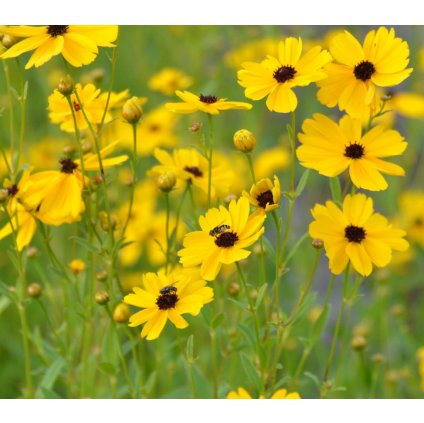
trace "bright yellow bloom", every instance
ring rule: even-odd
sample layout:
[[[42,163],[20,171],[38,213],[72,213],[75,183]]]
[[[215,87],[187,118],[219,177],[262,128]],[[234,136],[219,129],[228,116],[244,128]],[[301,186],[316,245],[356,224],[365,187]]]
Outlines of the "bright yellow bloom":
[[[25,39],[17,43],[0,56],[5,59],[19,56],[24,53],[30,51],[35,50],[24,68],[28,69],[33,66],[38,67],[49,61],[52,57],[61,54],[72,66],[77,67],[88,64],[94,61],[98,53],[98,47],[114,47],[113,43],[116,39],[118,35],[118,26],[92,25],[51,25],[38,27],[30,26],[0,26],[0,33],[11,35],[18,37],[25,37]]]
[[[188,114],[200,111],[210,114],[219,114],[221,111],[234,109],[239,110],[250,110],[253,106],[247,103],[241,102],[228,101],[225,99],[220,99],[213,95],[205,95],[201,94],[198,96],[187,91],[182,92],[180,91],[176,91],[176,95],[184,101],[181,103],[166,103],[167,109],[175,113]]]
[[[419,243],[424,249],[424,192],[420,191],[406,191],[400,196],[399,220],[402,227],[407,231],[408,237],[410,240]]]
[[[147,273],[143,275],[143,288],[136,287],[132,288],[134,292],[124,297],[124,303],[144,309],[131,316],[129,326],[135,327],[145,323],[140,336],[149,340],[157,339],[162,331],[168,319],[179,329],[183,329],[187,327],[188,323],[181,315],[187,313],[195,316],[199,314],[203,306],[213,300],[213,292],[212,288],[206,286],[206,282],[202,280],[191,279],[190,275],[185,273],[175,273],[168,275],[161,271],[157,273]]]
[[[208,161],[194,148],[187,149],[177,149],[173,150],[172,155],[166,151],[161,149],[156,149],[154,153],[155,158],[161,163],[153,167],[148,175],[159,175],[167,171],[174,173],[176,177],[184,181],[190,181],[196,186],[206,193],[208,192]],[[214,161],[212,167],[212,172],[211,181],[212,179],[211,193],[212,199],[217,195],[220,199],[227,194],[233,179],[234,175],[230,168],[217,156]]]
[[[101,123],[107,102],[108,93],[103,93],[92,84],[88,84],[83,86],[79,83],[74,87],[82,104],[79,103],[75,94],[71,94],[71,102],[73,105],[76,117],[77,125],[80,130],[84,130],[88,128],[88,124],[81,109],[83,108],[88,121],[93,125]],[[71,133],[75,131],[73,118],[68,101],[57,89],[48,97],[48,103],[49,117],[54,124],[60,124],[60,130]],[[108,105],[108,110],[105,116],[105,123],[112,120],[111,109],[120,107],[129,96],[128,89],[119,93],[112,93]]]
[[[153,91],[158,91],[165,95],[170,96],[174,95],[176,90],[184,90],[190,87],[193,83],[193,79],[181,71],[177,69],[171,68],[164,68],[159,72],[151,77],[148,83],[148,87]]]
[[[340,174],[349,168],[349,173],[353,183],[358,187],[374,191],[384,190],[389,186],[381,173],[402,176],[406,173],[400,166],[380,159],[382,158],[399,155],[403,153],[407,146],[402,136],[395,130],[386,130],[383,125],[377,125],[362,136],[362,122],[358,119],[354,119],[346,114],[337,124],[327,117],[321,114],[315,114],[312,119],[305,120],[302,127],[303,132],[297,136],[302,144],[297,150],[297,156],[303,166],[316,170],[321,174],[332,177]]]
[[[5,186],[9,196],[9,200],[7,206],[7,212],[9,215],[11,221],[6,223],[6,224],[0,231],[0,240],[14,232],[15,232],[18,251],[20,251],[31,242],[32,239],[36,230],[36,221],[32,214],[28,211],[19,203],[18,199],[20,192],[26,188],[30,175],[30,170],[25,170],[18,184],[12,184],[6,181]]]
[[[273,174],[287,168],[290,161],[290,153],[284,146],[279,145],[276,147],[270,148],[257,155],[254,161],[254,168],[255,174],[258,179],[269,177]]]
[[[260,100],[268,95],[266,103],[269,110],[281,113],[287,113],[295,110],[298,102],[295,94],[293,88],[297,86],[306,86],[313,82],[319,81],[326,77],[326,73],[323,71],[322,67],[331,61],[331,56],[326,50],[322,50],[320,46],[314,47],[302,56],[302,40],[290,37],[279,43],[278,48],[278,59],[273,56],[269,56],[260,63],[250,62],[246,62],[242,64],[243,69],[238,71],[238,83],[245,88],[245,96],[250,99],[255,100]]]
[[[396,112],[404,116],[411,118],[424,118],[424,96],[421,94],[410,92],[400,92],[392,95],[389,104],[390,108]]]
[[[373,30],[368,33],[362,46],[353,35],[346,31],[333,38],[331,42],[330,51],[336,62],[328,64],[324,69],[329,76],[316,84],[320,87],[317,100],[329,107],[338,106],[340,110],[344,110],[353,117],[360,118],[365,114],[369,114],[369,108],[374,99],[376,87],[391,87],[399,84],[409,76],[412,71],[411,67],[407,69],[409,62],[409,48],[407,43],[401,39],[396,37],[394,29],[388,30],[384,27],[380,27],[377,31]]]
[[[399,251],[406,251],[409,246],[408,242],[402,238],[407,234],[402,230],[394,229],[385,217],[378,213],[374,213],[373,206],[373,199],[362,194],[348,195],[344,199],[342,211],[333,201],[327,201],[325,206],[318,204],[311,211],[315,220],[309,225],[309,232],[311,237],[323,240],[331,271],[335,274],[340,274],[346,267],[349,261],[357,272],[364,276],[368,276],[372,271],[373,266],[384,267],[388,265],[392,257],[392,250]]]
[[[60,160],[61,168],[60,170],[45,171],[33,174],[29,179],[25,189],[19,193],[19,199],[27,210],[35,214],[42,222],[52,225],[60,225],[64,223],[70,223],[79,220],[81,212],[85,209],[82,197],[82,191],[84,184],[82,175],[80,169],[80,161],[67,158]],[[119,164],[127,160],[129,156],[123,155],[112,158],[105,158],[112,153],[118,141],[116,141],[101,150],[102,163],[104,168],[107,168]],[[84,166],[86,171],[95,170],[99,170],[99,165],[96,153],[91,153],[84,156]]]
[[[249,194],[244,190],[242,196],[246,197],[253,206],[263,209],[267,212],[275,209],[279,207],[279,201],[281,192],[279,179],[274,175],[274,185],[269,178],[265,178],[260,180],[255,184],[251,188]]]
[[[86,268],[85,264],[82,260],[78,259],[74,259],[69,263],[69,267],[72,273],[73,273],[76,275],[82,272]]]
[[[279,389],[272,395],[270,399],[301,399],[300,395],[296,392],[288,393],[289,392],[285,389]],[[244,388],[240,387],[236,390],[238,391],[233,391],[229,392],[226,398],[229,399],[252,399],[251,395],[244,389]],[[264,399],[264,397],[260,395],[259,399]]]
[[[184,267],[192,267],[201,264],[201,275],[207,280],[214,280],[221,269],[222,264],[230,264],[248,257],[251,252],[245,249],[254,243],[264,232],[263,226],[266,214],[261,211],[249,215],[249,201],[243,197],[237,201],[231,200],[228,210],[222,206],[208,210],[205,215],[200,216],[199,221],[201,230],[188,233],[185,237],[183,242],[184,248],[178,252],[180,260]]]

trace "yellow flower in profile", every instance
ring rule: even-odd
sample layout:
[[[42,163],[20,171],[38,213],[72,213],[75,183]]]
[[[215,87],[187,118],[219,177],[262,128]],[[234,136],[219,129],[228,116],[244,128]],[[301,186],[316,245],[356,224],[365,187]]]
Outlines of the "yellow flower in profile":
[[[263,226],[266,214],[260,211],[249,215],[249,201],[243,197],[237,201],[231,200],[228,210],[222,206],[208,210],[205,215],[200,216],[199,221],[201,230],[188,233],[184,238],[183,242],[184,248],[178,252],[183,267],[193,267],[201,264],[201,273],[203,278],[207,280],[214,280],[221,269],[222,264],[230,264],[248,257],[251,252],[245,249],[254,243],[264,232]]]
[[[261,179],[255,184],[251,188],[249,193],[243,191],[243,196],[247,198],[252,205],[258,208],[265,210],[266,212],[271,211],[279,207],[279,201],[281,192],[279,179],[274,175],[274,183],[268,178]]]
[[[154,166],[148,174],[151,176],[158,175],[170,170],[176,177],[184,181],[190,181],[204,192],[208,192],[208,160],[192,147],[188,149],[174,149],[171,154],[162,149],[156,149],[154,153],[155,157],[161,164]],[[234,175],[230,168],[217,156],[212,166],[212,175],[211,198],[217,196],[221,198],[227,194],[233,179]]]
[[[299,393],[295,392],[290,393],[285,389],[279,389],[272,395],[270,399],[301,399]],[[236,390],[238,391],[233,391],[229,392],[226,398],[229,399],[252,399],[251,395],[244,389],[244,388],[240,387]],[[264,399],[264,397],[260,395],[259,399]]]
[[[323,70],[323,66],[331,61],[331,56],[326,50],[322,50],[320,46],[314,47],[302,56],[302,40],[299,38],[288,37],[278,45],[278,58],[273,56],[269,56],[260,63],[250,62],[246,62],[242,64],[243,69],[238,71],[238,83],[245,88],[245,96],[250,99],[255,100],[259,100],[267,96],[266,104],[269,110],[281,113],[287,113],[295,110],[298,103],[296,95],[293,90],[294,87],[301,86],[306,86],[313,82],[319,81],[326,77],[326,73]]]
[[[323,240],[326,254],[329,259],[329,267],[333,274],[340,274],[346,267],[349,261],[357,272],[365,277],[371,274],[374,265],[378,267],[386,267],[392,259],[392,250],[399,251],[406,251],[410,245],[402,238],[407,234],[402,230],[393,228],[386,218],[373,210],[373,199],[362,194],[346,195],[342,210],[333,201],[327,201],[325,206],[318,204],[311,211],[315,220],[309,225],[309,232],[311,237]]]
[[[399,205],[399,219],[401,226],[407,231],[408,239],[419,244],[424,248],[424,191],[407,191],[401,194]]]
[[[148,86],[152,91],[156,91],[160,92],[165,95],[170,96],[174,95],[176,90],[184,90],[190,87],[193,83],[193,79],[180,70],[172,68],[164,68],[159,72],[151,77],[148,82]]]
[[[124,297],[124,303],[144,309],[137,312],[130,317],[129,326],[135,327],[145,323],[140,336],[149,340],[157,339],[160,335],[168,319],[179,329],[183,329],[187,327],[188,323],[182,316],[182,314],[190,314],[194,316],[199,314],[204,304],[211,302],[214,296],[212,288],[206,286],[206,282],[203,280],[192,279],[189,274],[183,273],[173,273],[167,276],[164,272],[160,271],[157,273],[147,273],[143,275],[143,287],[133,287],[134,293],[129,294]]]
[[[205,95],[201,94],[198,96],[187,91],[176,91],[176,95],[184,101],[180,103],[166,103],[167,109],[175,113],[188,114],[200,111],[210,114],[214,114],[215,115],[220,113],[220,111],[236,109],[237,110],[250,110],[253,105],[243,102],[228,101],[225,99],[220,99],[213,95]]]
[[[82,191],[84,184],[82,175],[80,169],[80,160],[73,161],[71,158],[60,159],[61,168],[59,171],[55,170],[39,172],[34,174],[29,178],[28,183],[19,195],[19,199],[27,210],[31,211],[38,219],[47,224],[56,226],[65,223],[70,223],[79,220],[81,212],[85,209],[82,197]],[[101,150],[103,168],[107,168],[121,163],[127,160],[129,156],[123,155],[112,158],[106,158],[116,147],[118,140]],[[84,156],[84,166],[86,171],[99,170],[99,165],[97,155],[92,152]],[[85,183],[89,183],[87,177]]]
[[[78,259],[74,259],[69,263],[69,267],[72,273],[76,275],[77,275],[83,271],[84,271],[86,267],[84,262],[82,260]]]
[[[89,122],[93,125],[99,124],[101,122],[107,102],[108,93],[103,93],[91,83],[83,86],[77,82],[75,89],[82,104],[80,104],[75,94],[71,94],[70,99],[74,108],[78,129],[83,130],[88,129],[88,124],[82,110],[82,107]],[[60,124],[60,129],[66,132],[73,133],[75,130],[72,112],[65,96],[56,89],[48,98],[49,119],[55,124]],[[105,116],[105,123],[110,122],[112,118],[111,109],[120,107],[129,96],[128,89],[119,93],[111,93],[108,110]]]
[[[35,50],[24,68],[28,69],[34,66],[38,67],[46,63],[54,56],[61,54],[65,60],[75,67],[86,65],[94,61],[98,53],[98,47],[114,47],[113,43],[116,39],[118,35],[118,26],[112,25],[108,26],[104,25],[50,25],[37,27],[31,26],[0,26],[1,33],[19,37],[25,37],[25,39],[19,42],[14,45],[0,56],[3,59],[15,57],[29,51]]]
[[[0,229],[0,240],[15,232],[16,236],[17,248],[20,251],[31,242],[32,239],[36,230],[36,221],[32,214],[28,211],[19,203],[18,198],[21,191],[25,189],[30,177],[30,170],[25,170],[18,184],[13,184],[8,181],[5,181],[5,188],[7,191],[9,199],[7,206],[7,212],[10,217],[10,221]]]
[[[318,100],[323,104],[329,107],[334,107],[338,105],[339,109],[356,118],[361,118],[364,114],[368,114],[375,95],[376,87],[391,87],[399,84],[410,75],[413,69],[407,67],[409,63],[409,48],[407,43],[396,36],[393,28],[389,30],[381,26],[377,31],[373,30],[368,33],[362,46],[354,36],[346,31],[333,38],[330,47],[330,51],[334,58],[336,63],[330,63],[323,68],[329,76],[316,84],[320,87],[318,94]]]
[[[302,126],[303,133],[298,135],[299,140],[302,144],[296,151],[298,159],[303,166],[316,170],[321,174],[332,177],[340,174],[349,168],[349,173],[353,183],[358,187],[373,191],[385,190],[389,186],[381,173],[402,176],[406,173],[400,166],[381,159],[381,158],[399,155],[403,153],[407,146],[402,136],[395,130],[386,130],[384,125],[377,125],[362,136],[362,122],[358,119],[354,119],[346,114],[337,124],[323,114],[315,114],[312,119],[306,119]]]

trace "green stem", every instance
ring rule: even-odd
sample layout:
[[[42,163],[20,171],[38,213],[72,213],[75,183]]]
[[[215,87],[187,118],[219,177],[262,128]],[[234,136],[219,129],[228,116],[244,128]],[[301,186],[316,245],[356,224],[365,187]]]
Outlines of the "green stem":
[[[164,192],[165,199],[166,213],[166,224],[165,228],[166,240],[166,256],[165,273],[168,274],[169,261],[170,255],[170,248],[169,227],[170,207],[169,196],[169,192]]]
[[[295,193],[295,163],[296,155],[295,157],[296,143],[296,134],[295,136],[296,130],[296,116],[295,111],[291,112],[291,124],[289,127],[289,137],[291,149],[291,153],[290,174],[290,189],[291,193]]]
[[[212,115],[208,113],[209,133],[209,141],[207,157],[208,161],[208,208],[212,207],[211,206],[211,199],[212,177],[212,161],[213,153],[214,135],[213,122]]]
[[[247,159],[251,176],[254,185],[255,183],[256,185],[256,178],[253,164],[252,157],[250,152],[246,152],[245,155]]]

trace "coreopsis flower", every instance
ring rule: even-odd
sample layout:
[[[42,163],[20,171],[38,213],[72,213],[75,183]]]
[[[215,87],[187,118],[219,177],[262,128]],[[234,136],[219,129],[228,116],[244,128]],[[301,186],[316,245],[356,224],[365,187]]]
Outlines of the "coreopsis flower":
[[[313,82],[324,79],[327,76],[322,67],[331,61],[331,56],[326,50],[322,50],[320,46],[314,47],[302,56],[302,40],[298,38],[289,37],[282,41],[278,45],[278,53],[277,57],[269,55],[266,59],[259,63],[253,62],[244,62],[242,65],[243,69],[238,71],[238,83],[245,88],[245,96],[250,99],[255,100],[260,100],[267,96],[266,104],[269,110],[281,113],[287,113],[295,110],[298,103],[296,95],[293,90],[294,87],[301,86],[306,86]]]
[[[272,399],[301,399],[299,393],[295,392],[290,393],[285,389],[279,389],[269,398]],[[252,399],[252,397],[244,388],[240,387],[236,391],[232,391],[228,393],[226,398],[229,399]],[[264,397],[260,395],[259,399],[264,399]]]
[[[83,182],[83,176],[80,170],[80,160],[73,160],[69,158],[59,160],[61,167],[59,171],[55,170],[39,172],[31,175],[24,189],[19,193],[19,199],[26,209],[31,212],[44,223],[57,226],[66,223],[70,223],[79,220],[81,212],[85,209],[82,197],[82,191],[84,184],[89,182],[87,177]],[[103,169],[122,163],[128,159],[128,156],[122,155],[111,158],[105,158],[112,153],[118,142],[118,140],[102,149],[100,153],[102,158]],[[84,163],[85,171],[98,170],[99,166],[97,155],[93,153],[89,153],[83,157]]]
[[[206,113],[215,115],[220,113],[220,111],[236,109],[237,110],[251,110],[252,105],[244,102],[228,101],[225,99],[220,99],[213,95],[205,95],[201,94],[198,96],[187,91],[176,91],[175,94],[184,102],[176,103],[166,103],[166,108],[171,111],[176,113],[187,114],[193,113],[199,111]]]
[[[20,252],[21,250],[30,243],[35,233],[37,224],[33,215],[24,207],[19,203],[18,199],[20,192],[26,188],[30,175],[30,169],[24,171],[18,184],[13,184],[9,181],[5,181],[5,188],[8,194],[7,212],[11,219],[0,230],[0,240],[14,232],[15,232],[16,236],[17,247]]]
[[[329,118],[321,114],[315,114],[312,119],[305,120],[302,126],[303,133],[298,135],[299,140],[302,144],[296,151],[298,159],[303,166],[316,170],[321,174],[332,177],[340,174],[348,168],[352,182],[358,187],[374,191],[384,190],[389,186],[381,173],[401,176],[405,174],[404,170],[400,166],[381,159],[381,158],[399,155],[403,153],[407,146],[402,136],[395,130],[386,130],[384,125],[377,125],[369,131],[363,134],[361,121],[346,115],[337,124]]]
[[[70,95],[70,99],[74,109],[77,125],[80,131],[88,128],[88,121],[93,125],[99,124],[102,120],[107,102],[108,93],[103,93],[92,84],[90,83],[83,86],[77,82],[75,89],[81,102],[79,102],[75,94]],[[73,116],[68,101],[65,96],[56,89],[48,98],[49,119],[55,124],[59,124],[61,130],[71,133],[75,131]],[[129,96],[128,89],[118,93],[111,93],[107,111],[104,122],[109,122],[112,118],[110,111],[114,108],[119,108]],[[87,118],[83,115],[82,107]]]
[[[199,221],[201,230],[188,233],[184,238],[183,243],[184,248],[178,252],[183,267],[193,267],[201,264],[201,275],[207,280],[214,280],[221,269],[222,264],[230,264],[246,258],[252,253],[245,248],[253,244],[264,232],[263,226],[266,214],[260,211],[250,214],[249,201],[243,197],[237,201],[231,200],[228,210],[222,206],[208,210],[205,215],[200,216]]]
[[[184,90],[190,87],[193,83],[193,78],[187,75],[183,72],[177,69],[171,68],[164,68],[159,72],[151,77],[148,82],[148,87],[153,91],[157,91],[167,96],[173,96],[176,90]]]
[[[141,332],[141,337],[150,340],[158,339],[168,319],[179,329],[183,329],[187,327],[188,323],[182,316],[183,314],[198,315],[204,305],[212,301],[214,296],[212,288],[206,286],[206,281],[199,279],[192,279],[188,273],[173,273],[167,276],[164,272],[160,271],[157,273],[147,273],[143,275],[143,287],[133,287],[133,293],[124,296],[124,303],[144,309],[132,315],[129,320],[129,326],[134,327],[145,324]]]
[[[358,119],[365,114],[369,114],[369,108],[374,98],[376,87],[391,87],[399,84],[411,74],[413,68],[407,68],[409,61],[409,48],[407,43],[396,36],[393,28],[389,30],[381,26],[377,31],[373,30],[368,33],[362,46],[354,36],[346,31],[335,37],[331,40],[330,51],[336,63],[328,63],[324,69],[328,77],[316,83],[320,88],[318,92],[318,100],[330,108],[338,105],[339,109]]]
[[[333,274],[340,274],[346,267],[349,261],[357,272],[366,277],[372,272],[373,266],[384,267],[388,265],[392,258],[392,251],[406,251],[409,246],[408,242],[402,238],[407,234],[402,230],[393,228],[386,218],[373,210],[373,199],[362,194],[346,195],[341,210],[333,201],[327,201],[325,205],[317,204],[311,211],[315,220],[309,225],[309,233],[312,238],[318,238],[323,240],[330,269]]]
[[[183,149],[174,149],[171,154],[164,150],[157,148],[154,153],[155,157],[161,164],[154,166],[148,174],[152,176],[159,175],[167,171],[171,171],[179,179],[185,181],[191,181],[193,185],[199,188],[206,193],[208,192],[208,168],[209,164],[206,158],[200,154],[195,148]],[[217,196],[221,198],[227,194],[233,179],[234,175],[230,168],[217,156],[212,166],[212,174],[211,197]]]
[[[420,191],[407,191],[401,194],[399,205],[399,215],[398,219],[401,226],[407,231],[408,239],[417,243],[424,248],[424,192]]]
[[[279,207],[279,201],[281,192],[279,179],[274,175],[274,183],[268,178],[261,179],[255,184],[251,187],[250,192],[243,191],[243,196],[247,198],[252,205],[258,208],[265,210],[266,212],[271,211]]]
[[[19,37],[25,37],[25,39],[15,44],[0,56],[5,59],[19,56],[24,53],[30,51],[35,50],[25,66],[25,70],[34,66],[38,67],[46,63],[54,56],[61,54],[65,60],[75,67],[86,65],[94,61],[98,53],[98,47],[114,47],[113,43],[116,39],[118,35],[118,26],[112,25],[108,26],[104,25],[50,25],[46,26],[0,26],[1,33]]]

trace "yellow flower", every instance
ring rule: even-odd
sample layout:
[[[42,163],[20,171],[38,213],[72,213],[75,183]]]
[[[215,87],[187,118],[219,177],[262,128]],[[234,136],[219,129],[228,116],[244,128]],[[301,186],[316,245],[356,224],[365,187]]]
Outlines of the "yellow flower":
[[[25,39],[17,43],[0,56],[5,59],[19,56],[24,53],[36,49],[25,66],[26,70],[33,66],[38,67],[50,60],[55,55],[62,54],[65,60],[75,67],[86,65],[94,61],[98,52],[98,47],[114,47],[113,41],[115,41],[118,35],[118,26],[92,25],[51,25],[38,27],[30,26],[0,26],[0,33],[11,35],[18,37],[25,37]]]
[[[329,76],[316,84],[321,88],[318,92],[318,100],[330,108],[338,105],[340,110],[344,110],[350,115],[358,119],[369,112],[369,108],[373,101],[375,95],[376,87],[391,87],[399,84],[411,74],[412,68],[406,69],[409,63],[409,48],[407,43],[401,39],[396,37],[394,29],[388,30],[384,27],[380,27],[377,31],[373,30],[368,33],[362,46],[353,35],[346,31],[331,40],[330,51],[337,63],[329,63],[324,69]]]
[[[35,214],[36,217],[46,224],[57,225],[79,221],[81,212],[85,209],[82,197],[82,190],[84,185],[83,176],[80,171],[80,161],[67,158],[60,160],[61,168],[59,171],[55,170],[39,172],[34,174],[29,178],[28,183],[18,196],[20,200],[27,210]],[[102,149],[100,153],[102,158],[103,167],[106,168],[119,164],[127,160],[129,156],[123,155],[112,158],[104,158],[112,153],[118,141],[117,141]],[[95,170],[99,169],[97,154],[91,153],[84,156],[84,166],[86,171]]]
[[[85,264],[82,260],[78,259],[74,259],[69,263],[69,267],[72,273],[76,275],[80,273],[84,270],[85,270]]]
[[[290,154],[286,149],[280,145],[273,148],[268,149],[257,155],[254,161],[254,169],[256,177],[260,179],[270,177],[274,173],[286,169],[290,161]]]
[[[250,99],[255,100],[259,100],[267,96],[266,104],[269,110],[281,113],[287,113],[295,110],[297,106],[297,98],[292,88],[298,86],[306,86],[313,82],[319,81],[326,77],[326,73],[322,69],[324,65],[331,61],[331,56],[326,50],[322,50],[320,46],[314,47],[301,57],[302,53],[302,40],[290,37],[279,43],[278,48],[278,59],[273,56],[269,56],[260,63],[250,62],[246,62],[242,64],[243,69],[238,71],[238,83],[245,88],[245,96]]]
[[[389,104],[392,110],[406,117],[413,118],[424,118],[424,96],[420,94],[416,93],[408,92],[400,92],[394,94],[391,99]]]
[[[251,110],[252,105],[242,102],[227,101],[226,99],[220,99],[213,95],[205,95],[201,94],[198,96],[187,91],[182,92],[180,91],[176,91],[176,95],[184,101],[181,103],[166,103],[167,110],[177,113],[187,114],[201,111],[210,114],[219,114],[221,111],[234,109],[239,110]]]
[[[151,77],[148,82],[148,86],[152,91],[156,91],[160,92],[165,95],[170,96],[174,95],[176,90],[184,90],[190,87],[193,83],[193,79],[181,71],[177,69],[171,68],[164,68],[159,72]]]
[[[206,286],[206,282],[202,280],[191,279],[190,275],[183,273],[167,275],[161,271],[157,273],[147,273],[143,275],[143,288],[136,287],[132,288],[134,292],[124,297],[124,303],[144,309],[139,311],[131,316],[129,326],[135,327],[145,323],[140,336],[149,340],[157,339],[161,333],[168,319],[179,329],[183,329],[187,327],[188,323],[182,316],[182,314],[190,314],[194,316],[198,315],[203,306],[213,300],[213,292],[212,288]]]
[[[20,192],[26,188],[30,175],[30,170],[25,170],[18,184],[11,184],[9,181],[5,181],[5,187],[8,193],[9,199],[7,206],[7,212],[9,215],[11,221],[6,223],[7,224],[0,229],[0,240],[14,232],[16,233],[17,248],[20,251],[31,242],[32,239],[36,230],[36,221],[32,214],[28,211],[19,203],[18,199]]]
[[[406,191],[401,195],[399,203],[400,203],[399,218],[401,226],[406,229],[409,239],[420,244],[424,249],[424,192],[420,191]]]
[[[83,86],[79,83],[74,87],[82,104],[79,103],[75,94],[70,95],[71,102],[73,105],[76,117],[77,125],[80,130],[84,130],[88,128],[88,124],[81,109],[83,109],[88,120],[93,126],[101,122],[107,102],[108,93],[103,93],[92,84],[88,84]],[[72,112],[65,96],[56,89],[48,98],[49,119],[55,124],[60,124],[60,129],[66,132],[73,133],[75,130]],[[111,109],[120,107],[129,96],[128,89],[119,93],[111,93],[110,100],[108,106],[108,110],[105,116],[105,123],[111,121],[112,117],[110,111]]]
[[[315,114],[312,119],[305,120],[302,127],[303,132],[297,136],[302,144],[297,150],[297,156],[303,166],[316,170],[321,174],[332,177],[338,175],[349,168],[349,173],[353,183],[358,187],[374,191],[384,190],[389,186],[381,173],[402,176],[406,173],[400,166],[380,159],[384,157],[388,157],[402,154],[408,145],[396,130],[386,130],[384,125],[377,125],[362,136],[362,122],[347,115],[340,120],[338,125],[327,117],[321,114]]]
[[[327,201],[325,206],[318,204],[312,209],[312,214],[315,220],[309,225],[309,233],[312,238],[318,238],[323,240],[331,271],[335,274],[340,274],[350,261],[356,271],[363,276],[368,276],[372,271],[373,266],[384,267],[388,265],[392,257],[392,250],[399,251],[406,251],[410,245],[403,238],[405,234],[404,230],[394,229],[385,217],[373,211],[373,199],[362,194],[348,195],[344,199],[342,211],[333,201]]]
[[[285,389],[279,389],[272,395],[270,399],[301,399],[300,395],[296,392],[288,393],[289,392]],[[244,388],[240,387],[236,390],[238,391],[233,391],[229,392],[226,398],[229,399],[252,399],[251,395],[244,389]],[[260,395],[259,399],[264,399],[264,397]]]
[[[154,153],[155,157],[161,164],[154,166],[148,174],[151,176],[156,176],[170,170],[176,177],[184,181],[190,181],[204,192],[208,193],[208,162],[205,157],[200,154],[195,148],[189,149],[177,149],[173,150],[172,155],[164,150],[160,149],[156,149]],[[211,197],[217,196],[221,198],[227,194],[233,179],[234,175],[230,168],[217,156],[212,166],[212,176]]]
[[[255,184],[251,188],[249,194],[244,190],[242,196],[246,197],[253,206],[263,209],[267,212],[275,209],[279,207],[279,201],[281,192],[279,179],[274,175],[274,185],[269,178],[265,178],[260,180]]]
[[[243,197],[237,201],[231,200],[228,210],[222,206],[208,210],[205,215],[200,216],[199,221],[201,230],[188,233],[185,237],[183,242],[184,248],[178,252],[180,260],[184,267],[192,267],[201,264],[201,275],[207,280],[214,280],[221,269],[222,264],[230,264],[248,257],[251,252],[245,249],[256,241],[264,232],[263,224],[267,214],[260,211],[249,215],[249,201]]]

